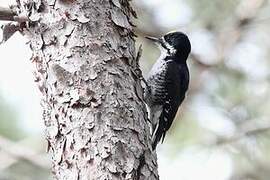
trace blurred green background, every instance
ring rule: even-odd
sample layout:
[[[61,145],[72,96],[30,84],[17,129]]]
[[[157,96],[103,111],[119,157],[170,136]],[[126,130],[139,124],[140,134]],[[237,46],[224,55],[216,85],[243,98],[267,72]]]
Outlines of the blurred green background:
[[[165,140],[164,144],[158,146],[159,172],[162,180],[270,180],[270,174],[270,132],[270,82],[270,1],[263,0],[147,0],[133,0],[133,5],[138,14],[138,19],[133,20],[136,22],[137,46],[143,44],[143,55],[139,63],[145,76],[159,55],[158,49],[142,37],[147,35],[158,36],[173,30],[183,31],[189,35],[192,45],[192,52],[188,61],[191,77],[191,82],[186,100],[179,110],[177,117]],[[42,131],[43,127],[39,102],[39,94],[32,77],[30,59],[31,53],[26,44],[27,40],[17,34],[5,44],[0,46],[1,59],[0,64],[0,180],[21,180],[50,179],[49,170],[49,157],[45,154],[46,144]],[[14,1],[0,0],[0,5],[6,5]]]

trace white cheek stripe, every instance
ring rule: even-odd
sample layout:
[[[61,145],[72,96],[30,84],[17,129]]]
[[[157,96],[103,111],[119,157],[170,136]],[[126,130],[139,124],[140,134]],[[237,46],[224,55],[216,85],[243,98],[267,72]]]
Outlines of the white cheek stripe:
[[[167,48],[169,49],[170,53],[171,54],[175,54],[176,53],[176,49],[174,48],[172,47],[174,46],[172,46],[165,41],[164,37],[162,37],[162,40]]]

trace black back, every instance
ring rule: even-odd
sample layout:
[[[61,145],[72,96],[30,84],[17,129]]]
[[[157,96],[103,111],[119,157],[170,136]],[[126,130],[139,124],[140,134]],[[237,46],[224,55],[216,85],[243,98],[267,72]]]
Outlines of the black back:
[[[158,142],[162,139],[162,143],[163,141],[167,131],[171,126],[179,107],[183,101],[185,97],[186,92],[188,88],[189,82],[189,73],[188,68],[186,64],[179,64],[174,61],[168,61],[167,63],[166,80],[166,81],[162,83],[164,84],[159,86],[163,87],[163,89],[165,96],[163,96],[165,97],[158,99],[162,101],[163,107],[159,120],[159,123],[158,128],[154,135],[154,141],[152,145],[153,149],[155,149]]]

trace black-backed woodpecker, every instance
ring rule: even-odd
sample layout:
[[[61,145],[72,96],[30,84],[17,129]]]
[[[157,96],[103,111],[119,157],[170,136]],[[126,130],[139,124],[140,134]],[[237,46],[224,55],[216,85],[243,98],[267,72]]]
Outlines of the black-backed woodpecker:
[[[179,107],[183,101],[185,97],[189,84],[189,71],[186,62],[187,59],[191,50],[191,46],[188,36],[181,32],[172,32],[167,34],[160,38],[150,37],[145,37],[148,39],[156,43],[161,51],[161,54],[159,58],[155,63],[150,71],[146,80],[147,84],[145,94],[145,100],[148,107],[149,113],[150,121],[152,125],[152,149],[155,150],[159,141],[163,142],[166,133],[171,126],[176,114]]]

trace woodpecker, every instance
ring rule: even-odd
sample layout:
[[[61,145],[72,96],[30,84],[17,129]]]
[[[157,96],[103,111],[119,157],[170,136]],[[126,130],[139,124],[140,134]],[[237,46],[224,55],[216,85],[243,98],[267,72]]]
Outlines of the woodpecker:
[[[179,32],[173,32],[166,34],[162,38],[151,37],[145,37],[157,44],[161,52],[159,59],[155,62],[146,79],[145,101],[148,107],[149,113],[150,121],[152,125],[152,149],[155,150],[158,143],[163,141],[165,137],[166,133],[172,124],[178,109],[185,97],[186,92],[188,88],[189,82],[189,72],[188,67],[186,63],[188,57],[191,50],[191,45],[189,39],[185,33]]]

